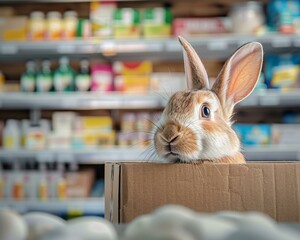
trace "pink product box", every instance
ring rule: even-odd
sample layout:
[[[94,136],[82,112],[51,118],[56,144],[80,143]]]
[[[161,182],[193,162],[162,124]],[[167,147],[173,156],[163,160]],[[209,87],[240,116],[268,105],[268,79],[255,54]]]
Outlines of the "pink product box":
[[[101,64],[96,64],[98,65],[93,65],[91,69],[91,91],[105,92],[109,92],[113,90],[113,76],[112,67],[111,65]]]
[[[174,20],[173,25],[173,30],[174,36],[179,36],[179,35],[187,37],[203,34],[213,34],[228,33],[230,30],[230,23],[228,18],[224,18],[219,17],[215,18],[178,18]]]

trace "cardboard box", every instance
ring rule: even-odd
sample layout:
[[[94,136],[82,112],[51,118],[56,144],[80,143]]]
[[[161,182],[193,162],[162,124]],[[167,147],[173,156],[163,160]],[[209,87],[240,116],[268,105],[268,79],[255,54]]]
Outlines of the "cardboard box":
[[[266,213],[278,221],[291,222],[300,221],[300,163],[259,163],[235,164],[169,164],[147,163],[107,163],[105,166],[105,217],[113,223],[128,223],[136,217],[148,213],[161,206],[167,204],[181,204],[201,212],[212,212],[224,210],[245,211],[258,211]]]
[[[66,180],[67,184],[67,193],[68,197],[73,198],[86,198],[90,196],[91,189],[94,181],[95,175],[95,173],[93,169],[85,169],[87,170],[83,170],[76,172],[67,172],[65,175]]]

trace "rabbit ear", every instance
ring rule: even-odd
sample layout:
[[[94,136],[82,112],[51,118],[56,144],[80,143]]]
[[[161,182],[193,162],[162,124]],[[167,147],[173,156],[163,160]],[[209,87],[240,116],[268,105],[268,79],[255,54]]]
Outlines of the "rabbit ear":
[[[259,78],[262,66],[263,60],[263,49],[261,44],[257,42],[253,42],[245,45],[238,49],[227,61],[221,71],[215,83],[212,88],[219,98],[224,109],[231,115],[234,105],[239,102],[246,98],[253,90]]]
[[[208,76],[203,64],[200,59],[193,47],[183,38],[179,36],[179,40],[184,50],[184,61],[185,71],[187,83],[188,88],[192,90],[197,90],[205,88],[209,88]]]

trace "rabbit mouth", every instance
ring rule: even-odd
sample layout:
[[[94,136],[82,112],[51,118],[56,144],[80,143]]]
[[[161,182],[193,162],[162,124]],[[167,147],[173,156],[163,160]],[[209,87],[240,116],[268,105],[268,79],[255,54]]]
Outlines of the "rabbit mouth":
[[[171,151],[172,152],[169,152],[165,154],[164,153],[164,158],[170,162],[175,162],[173,163],[181,162],[180,155],[181,154],[175,153]]]

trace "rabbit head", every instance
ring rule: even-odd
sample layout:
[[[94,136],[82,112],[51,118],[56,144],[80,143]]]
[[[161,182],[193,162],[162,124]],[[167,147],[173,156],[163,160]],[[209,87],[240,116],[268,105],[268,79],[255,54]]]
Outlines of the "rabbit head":
[[[263,58],[263,52],[262,45],[257,42],[251,42],[239,48],[226,62],[212,87],[210,87],[206,70],[197,54],[191,45],[184,38],[178,37],[184,52],[184,64],[188,90],[177,92],[171,96],[159,122],[154,134],[154,146],[158,156],[168,162],[188,162],[199,160],[220,161],[221,159],[232,158],[237,162],[243,162],[244,159],[240,152],[240,143],[238,138],[232,127],[231,117],[233,113],[233,109],[236,104],[246,98],[254,89],[259,78],[262,66]]]

